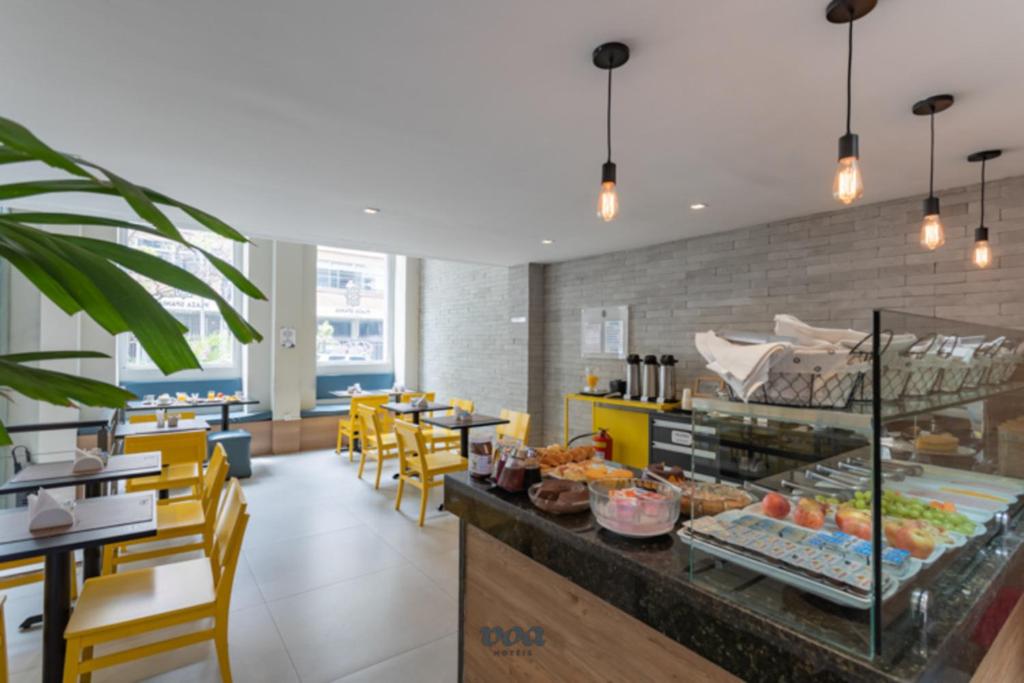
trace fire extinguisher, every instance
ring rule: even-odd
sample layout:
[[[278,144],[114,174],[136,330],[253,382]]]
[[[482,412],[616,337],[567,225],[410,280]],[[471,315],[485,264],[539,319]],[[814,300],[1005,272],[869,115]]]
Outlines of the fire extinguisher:
[[[599,431],[594,435],[593,444],[595,451],[595,455],[600,458],[607,460],[613,460],[613,439],[604,428],[599,428]]]

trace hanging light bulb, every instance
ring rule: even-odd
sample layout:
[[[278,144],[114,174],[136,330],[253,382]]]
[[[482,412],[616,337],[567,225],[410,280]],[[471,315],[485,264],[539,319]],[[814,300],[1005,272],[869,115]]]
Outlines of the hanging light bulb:
[[[920,244],[930,250],[934,250],[945,244],[945,238],[944,227],[940,219],[939,213],[936,212],[925,215],[922,223],[920,235]]]
[[[982,227],[975,230],[975,241],[972,259],[975,265],[980,268],[987,268],[992,263],[992,250],[987,238],[988,234],[987,228]]]
[[[614,220],[619,215],[619,200],[616,179],[616,165],[611,160],[611,109],[612,87],[612,71],[626,63],[629,57],[629,48],[625,44],[614,42],[602,44],[595,49],[592,56],[594,65],[608,71],[608,79],[606,121],[607,158],[602,167],[602,178],[597,207],[597,215],[606,222]]]
[[[846,95],[846,133],[838,139],[838,164],[834,178],[832,192],[834,198],[847,206],[864,195],[863,177],[859,162],[859,140],[857,135],[851,132],[852,82],[853,35],[853,22],[873,10],[877,0],[831,0],[828,5],[826,16],[831,23],[847,23],[848,29],[847,90]]]
[[[973,264],[980,268],[987,268],[993,263],[993,254],[989,239],[989,229],[984,225],[985,209],[986,167],[987,161],[1001,156],[1001,150],[986,150],[968,155],[968,162],[981,162],[980,218],[978,227],[975,231],[975,239],[972,257]]]
[[[940,218],[940,206],[939,199],[934,196],[935,118],[935,114],[944,111],[953,105],[954,99],[952,95],[944,94],[930,97],[915,103],[912,108],[913,113],[920,116],[929,115],[930,123],[929,189],[928,197],[923,201],[923,216],[920,233],[920,244],[930,250],[934,250],[945,244],[945,230]]]
[[[848,205],[863,196],[863,179],[859,165],[858,158],[855,154],[840,157],[833,184],[833,197],[842,203]],[[854,144],[857,137],[853,134]],[[840,147],[842,147],[842,137]]]
[[[598,204],[597,215],[606,222],[612,221],[618,216],[619,210],[619,202],[615,179],[616,168],[614,163],[610,162],[606,162],[603,166],[602,171],[602,181],[601,188],[598,199]]]

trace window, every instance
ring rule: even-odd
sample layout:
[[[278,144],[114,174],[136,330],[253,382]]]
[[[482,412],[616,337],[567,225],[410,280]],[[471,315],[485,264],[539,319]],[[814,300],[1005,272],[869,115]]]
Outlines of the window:
[[[136,275],[137,280],[178,320],[187,327],[186,338],[204,369],[224,372],[226,376],[239,376],[241,355],[238,342],[231,335],[221,314],[213,302]],[[214,288],[233,306],[239,301],[234,286],[205,259],[188,247],[172,241],[130,231],[124,239],[128,246],[150,253],[187,270]],[[118,351],[122,379],[146,379],[150,376],[159,376],[159,371],[133,335],[120,335]],[[237,267],[241,266],[241,246],[206,231],[181,230],[186,239]]]
[[[318,246],[317,257],[317,366],[360,366],[364,367],[390,365],[391,361],[390,345],[392,317],[390,284],[393,259],[385,254]]]

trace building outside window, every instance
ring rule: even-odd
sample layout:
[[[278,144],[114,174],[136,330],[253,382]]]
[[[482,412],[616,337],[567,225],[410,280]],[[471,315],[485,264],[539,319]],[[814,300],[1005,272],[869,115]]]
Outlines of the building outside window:
[[[391,288],[392,258],[385,254],[328,247],[317,247],[317,322],[316,339],[317,361],[319,367],[366,366],[390,365],[391,361]]]
[[[134,277],[178,320],[188,328],[186,338],[204,369],[238,377],[241,370],[241,354],[238,342],[234,339],[217,307],[213,302],[139,276]],[[210,285],[232,305],[237,307],[238,295],[234,286],[204,258],[188,247],[173,241],[129,231],[124,238],[125,244],[180,266]],[[119,336],[118,350],[121,379],[143,379],[160,374],[155,365],[132,334]],[[228,241],[207,230],[181,230],[186,239],[237,267],[241,267],[242,245]]]

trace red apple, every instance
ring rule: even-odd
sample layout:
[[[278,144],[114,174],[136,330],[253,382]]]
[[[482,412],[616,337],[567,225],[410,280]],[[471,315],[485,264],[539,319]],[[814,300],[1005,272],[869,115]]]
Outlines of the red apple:
[[[794,513],[793,518],[798,525],[813,529],[820,529],[824,525],[826,509],[824,505],[810,498],[801,498]]]
[[[847,534],[866,540],[871,540],[872,536],[872,528],[870,512],[843,505],[845,506],[840,506],[835,516],[836,523],[840,530]]]
[[[762,506],[764,514],[773,518],[780,519],[786,518],[789,514],[791,507],[789,500],[784,496],[778,493],[773,492],[767,494],[762,501]]]
[[[926,527],[913,520],[907,520],[901,523],[887,521],[885,527],[886,540],[894,547],[908,551],[914,557],[920,559],[927,559],[934,551],[936,542],[935,538]]]

